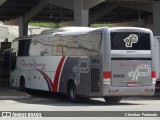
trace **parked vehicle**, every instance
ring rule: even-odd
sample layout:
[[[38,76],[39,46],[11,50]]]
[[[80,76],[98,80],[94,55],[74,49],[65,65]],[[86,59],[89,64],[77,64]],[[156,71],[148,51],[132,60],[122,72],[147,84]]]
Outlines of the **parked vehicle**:
[[[47,91],[64,93],[69,95],[72,102],[75,102],[78,98],[78,96],[93,97],[103,97],[106,102],[119,102],[123,96],[150,96],[154,94],[156,80],[155,53],[153,37],[153,33],[148,29],[132,27],[121,27],[109,28],[105,27],[101,28],[73,27],[69,27],[67,28],[62,28],[57,30],[45,31],[38,35],[19,37],[12,42],[12,53],[11,51],[12,59],[12,68],[10,82],[11,86],[20,87],[23,89],[27,88]]]

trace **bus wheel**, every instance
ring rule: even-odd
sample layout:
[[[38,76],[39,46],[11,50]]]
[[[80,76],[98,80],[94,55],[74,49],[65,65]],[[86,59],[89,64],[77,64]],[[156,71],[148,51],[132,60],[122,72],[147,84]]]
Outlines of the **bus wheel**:
[[[75,84],[72,82],[71,84],[70,82],[69,89],[69,95],[70,101],[74,103],[77,102],[78,96],[77,97],[77,92]]]
[[[25,91],[26,90],[25,81],[24,77],[21,77],[20,80],[20,87],[21,91]]]
[[[106,102],[107,103],[119,103],[121,101],[122,97],[104,97],[104,99]]]

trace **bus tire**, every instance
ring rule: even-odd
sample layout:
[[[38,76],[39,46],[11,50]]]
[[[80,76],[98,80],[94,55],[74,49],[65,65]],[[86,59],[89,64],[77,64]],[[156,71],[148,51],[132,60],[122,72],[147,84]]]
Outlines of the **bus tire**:
[[[20,90],[24,92],[26,89],[26,85],[24,77],[21,77],[20,80]]]
[[[68,90],[69,94],[69,98],[72,103],[74,103],[78,101],[77,91],[76,86],[72,81],[69,85],[69,92]]]
[[[119,103],[121,101],[122,97],[104,97],[105,102],[108,103]]]

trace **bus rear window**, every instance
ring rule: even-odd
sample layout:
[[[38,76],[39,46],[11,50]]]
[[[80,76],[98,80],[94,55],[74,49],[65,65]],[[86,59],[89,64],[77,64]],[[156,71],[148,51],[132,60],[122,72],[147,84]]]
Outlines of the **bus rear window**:
[[[112,32],[111,35],[111,49],[114,50],[149,50],[151,49],[150,42],[150,35],[149,33],[135,32]]]

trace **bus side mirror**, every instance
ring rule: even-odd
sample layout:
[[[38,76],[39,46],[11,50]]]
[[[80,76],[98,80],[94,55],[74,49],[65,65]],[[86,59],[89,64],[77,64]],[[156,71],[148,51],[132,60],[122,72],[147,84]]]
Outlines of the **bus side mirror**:
[[[11,48],[7,49],[5,49],[3,53],[4,60],[3,67],[11,70],[15,69],[16,63],[16,52],[11,52],[14,50]]]
[[[7,69],[10,70],[10,60],[11,62],[10,57],[11,51],[14,49],[10,48],[7,48],[9,49],[5,49],[3,52],[3,60],[4,58],[3,63],[3,69]]]

